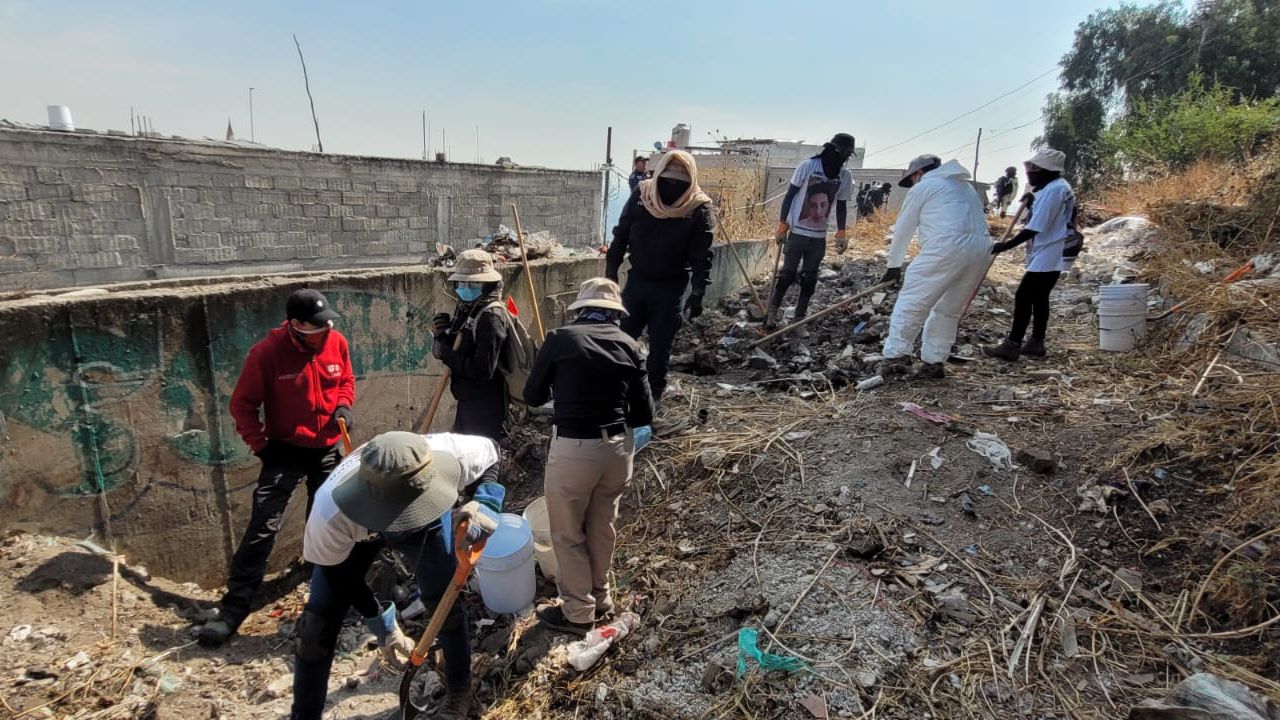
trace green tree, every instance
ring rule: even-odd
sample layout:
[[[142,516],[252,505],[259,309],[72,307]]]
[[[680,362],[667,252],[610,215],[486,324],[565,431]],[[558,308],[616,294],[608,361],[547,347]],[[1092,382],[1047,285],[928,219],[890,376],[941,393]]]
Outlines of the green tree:
[[[1199,159],[1243,160],[1258,150],[1268,138],[1280,130],[1280,97],[1261,100],[1238,99],[1234,90],[1221,85],[1207,87],[1199,75],[1193,75],[1187,90],[1172,97],[1138,101],[1133,109],[1104,130],[1097,145],[1100,155],[1117,159],[1131,178],[1158,174],[1187,167]]]
[[[1106,174],[1107,167],[1104,158],[1098,153],[1098,141],[1106,123],[1106,112],[1102,102],[1092,93],[1079,92],[1075,93],[1053,93],[1048,97],[1043,111],[1044,133],[1033,141],[1035,148],[1050,147],[1063,151],[1067,159],[1067,171],[1083,185],[1087,186]]]

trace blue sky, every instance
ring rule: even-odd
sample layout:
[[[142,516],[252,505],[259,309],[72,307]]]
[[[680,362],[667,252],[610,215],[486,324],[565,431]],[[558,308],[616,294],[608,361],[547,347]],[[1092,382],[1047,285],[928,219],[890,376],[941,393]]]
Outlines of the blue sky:
[[[158,132],[194,137],[223,137],[229,116],[238,136],[249,137],[248,87],[253,87],[257,140],[288,149],[309,149],[315,141],[292,33],[302,41],[326,152],[418,158],[422,152],[421,112],[427,110],[433,153],[440,149],[443,128],[451,161],[491,161],[504,154],[519,163],[586,169],[603,162],[606,127],[614,126],[615,160],[625,166],[633,149],[650,147],[680,121],[692,124],[696,143],[737,135],[820,141],[837,131],[849,131],[869,147],[868,166],[898,166],[922,151],[955,156],[972,166],[974,134],[986,127],[978,177],[988,179],[1027,156],[1044,96],[1056,86],[1055,71],[992,106],[905,145],[887,148],[1050,71],[1069,46],[1076,23],[1107,3],[1070,0],[1031,3],[926,1],[861,3],[536,1],[438,2],[57,2],[0,0],[0,118],[44,124],[47,104],[68,104],[80,127],[129,129],[129,107],[150,116]]]

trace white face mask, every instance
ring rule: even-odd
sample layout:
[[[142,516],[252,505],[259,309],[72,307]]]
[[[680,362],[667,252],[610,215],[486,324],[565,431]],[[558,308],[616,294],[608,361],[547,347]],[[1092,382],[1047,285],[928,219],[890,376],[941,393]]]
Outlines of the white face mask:
[[[292,329],[299,334],[304,335],[313,335],[325,332],[333,328],[333,320],[328,320],[324,327],[309,330],[303,329],[297,326],[292,326]]]

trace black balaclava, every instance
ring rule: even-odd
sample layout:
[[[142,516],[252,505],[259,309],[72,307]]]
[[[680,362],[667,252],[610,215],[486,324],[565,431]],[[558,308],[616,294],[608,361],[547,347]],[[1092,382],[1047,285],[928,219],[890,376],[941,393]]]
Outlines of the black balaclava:
[[[821,159],[824,174],[829,178],[836,178],[849,157],[842,153],[830,144],[826,144],[819,155],[815,156]]]
[[[674,206],[678,201],[688,190],[690,186],[690,182],[683,180],[665,177],[659,177],[657,180],[657,186],[658,194],[663,204],[669,207]]]
[[[1029,169],[1025,172],[1029,183],[1037,191],[1041,189],[1054,180],[1061,177],[1061,173],[1057,171],[1052,171],[1037,167],[1035,170]]]

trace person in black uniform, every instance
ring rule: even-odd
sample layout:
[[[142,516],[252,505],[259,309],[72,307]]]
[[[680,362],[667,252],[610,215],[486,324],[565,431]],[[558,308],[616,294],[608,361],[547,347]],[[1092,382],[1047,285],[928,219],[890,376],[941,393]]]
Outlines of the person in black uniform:
[[[494,268],[492,256],[482,249],[470,249],[459,254],[454,273],[447,278],[458,301],[454,314],[440,313],[433,318],[434,345],[433,352],[450,370],[450,390],[457,404],[452,433],[484,436],[498,441],[503,435],[508,403],[506,382],[499,366],[502,348],[509,334],[509,324],[502,298],[503,286],[501,276]]]
[[[624,258],[631,261],[622,297],[628,316],[621,320],[621,329],[637,339],[647,326],[649,335],[648,380],[655,405],[659,402],[665,388],[673,340],[682,323],[681,300],[689,289],[682,308],[691,320],[703,312],[703,298],[710,278],[713,219],[711,200],[698,186],[696,164],[692,156],[682,150],[669,150],[658,161],[651,178],[641,181],[624,206],[607,252],[606,278],[617,282]]]

